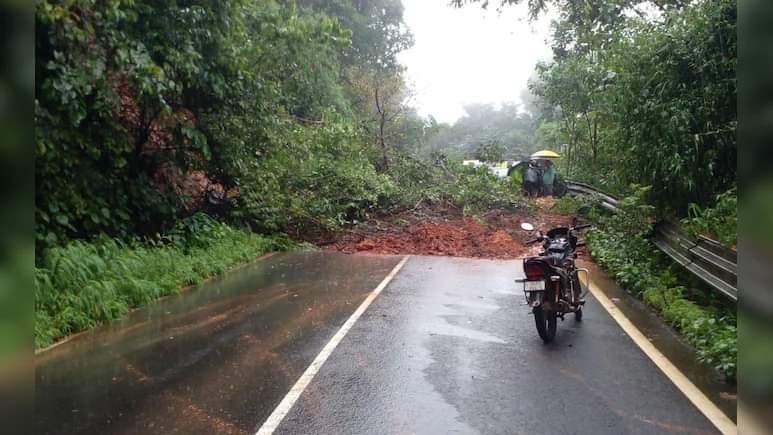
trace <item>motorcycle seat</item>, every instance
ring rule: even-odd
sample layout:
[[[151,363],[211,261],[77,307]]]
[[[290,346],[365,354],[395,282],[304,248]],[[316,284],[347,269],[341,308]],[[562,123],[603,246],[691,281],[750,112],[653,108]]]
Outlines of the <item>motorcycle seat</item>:
[[[540,256],[535,258],[535,260],[541,261],[546,263],[554,267],[559,267],[561,264],[563,259],[553,256]]]

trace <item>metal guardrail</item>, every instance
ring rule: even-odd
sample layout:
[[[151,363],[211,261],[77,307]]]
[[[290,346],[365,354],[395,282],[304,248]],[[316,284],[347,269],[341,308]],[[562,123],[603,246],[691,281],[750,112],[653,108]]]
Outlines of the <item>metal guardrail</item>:
[[[566,182],[568,191],[577,194],[581,194],[591,196],[597,199],[602,207],[612,212],[617,212],[619,209],[619,205],[618,200],[611,195],[606,193],[586,184],[577,182],[568,181]]]
[[[673,259],[713,288],[734,302],[738,301],[737,282],[737,253],[708,238],[702,237],[695,239],[685,234],[676,226],[668,222],[660,222],[655,227],[655,232],[652,240],[655,245]]]
[[[652,242],[662,251],[693,274],[724,296],[734,302],[738,302],[737,279],[737,252],[724,246],[713,240],[700,236],[696,239],[684,233],[677,225],[667,221],[663,221],[655,225]],[[567,182],[568,191],[572,193],[592,196],[597,199],[602,207],[612,212],[619,212],[619,201],[611,195],[601,191],[587,184],[574,182]]]

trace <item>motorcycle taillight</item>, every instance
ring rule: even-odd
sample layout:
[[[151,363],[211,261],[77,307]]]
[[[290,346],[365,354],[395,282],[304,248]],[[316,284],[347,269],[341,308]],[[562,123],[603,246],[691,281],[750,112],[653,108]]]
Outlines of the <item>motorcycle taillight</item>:
[[[528,262],[524,264],[524,271],[527,279],[533,280],[540,279],[544,279],[545,275],[545,271],[543,266],[541,263],[533,262]]]

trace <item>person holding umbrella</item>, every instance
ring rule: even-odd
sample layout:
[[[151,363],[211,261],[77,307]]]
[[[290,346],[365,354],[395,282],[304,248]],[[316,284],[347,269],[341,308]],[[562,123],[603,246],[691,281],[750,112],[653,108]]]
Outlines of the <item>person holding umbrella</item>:
[[[540,189],[543,196],[553,196],[553,188],[556,177],[556,172],[553,163],[551,159],[560,157],[560,155],[554,151],[542,150],[531,155],[531,159],[543,161],[541,176],[541,182]]]
[[[545,160],[545,166],[542,175],[542,192],[543,196],[553,196],[553,188],[555,180],[555,171],[552,160]]]
[[[542,168],[538,165],[538,161],[532,159],[525,165],[523,177],[523,187],[527,196],[532,197],[539,196],[542,191]]]

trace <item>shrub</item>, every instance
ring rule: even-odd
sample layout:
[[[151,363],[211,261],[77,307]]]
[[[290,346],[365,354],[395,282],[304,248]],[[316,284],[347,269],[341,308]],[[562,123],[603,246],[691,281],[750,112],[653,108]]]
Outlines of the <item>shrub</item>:
[[[288,248],[292,245],[288,240],[280,237],[269,238],[234,228],[215,221],[202,213],[180,222],[168,235],[156,240],[134,240],[127,242],[105,237],[88,242],[76,241],[46,251],[40,266],[35,269],[35,347],[44,347],[59,338],[121,317],[131,309],[148,303],[160,297],[177,293],[181,287],[200,283],[204,278],[223,273],[236,264],[247,262],[268,251]]]
[[[560,198],[557,198],[551,210],[553,212],[564,215],[571,215],[582,214],[582,210],[587,210],[591,203],[585,198],[577,196],[565,196]]]
[[[519,188],[513,185],[508,178],[500,178],[493,174],[485,167],[476,168],[469,166],[464,166],[459,162],[437,159],[433,162],[419,160],[404,156],[392,170],[392,176],[395,181],[397,190],[393,203],[412,207],[422,201],[435,202],[446,202],[463,210],[465,214],[474,214],[493,208],[507,208],[515,206],[525,206],[526,202],[522,198]]]
[[[697,204],[691,203],[688,208],[688,217],[682,220],[683,227],[694,235],[702,234],[716,239],[725,245],[733,248],[737,243],[737,189],[733,188],[716,196],[716,201],[713,207],[702,208]]]
[[[282,133],[287,145],[274,151],[237,174],[237,180],[242,193],[238,206],[232,213],[233,218],[262,231],[272,232],[293,230],[300,231],[309,226],[333,229],[344,223],[363,219],[366,213],[383,203],[394,194],[394,182],[385,174],[377,173],[368,156],[355,129],[346,122],[333,118],[324,126],[305,127],[297,126]]]

